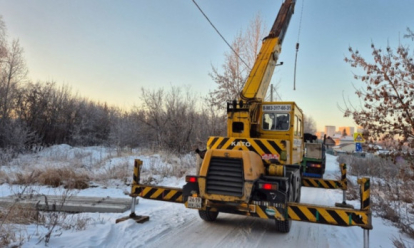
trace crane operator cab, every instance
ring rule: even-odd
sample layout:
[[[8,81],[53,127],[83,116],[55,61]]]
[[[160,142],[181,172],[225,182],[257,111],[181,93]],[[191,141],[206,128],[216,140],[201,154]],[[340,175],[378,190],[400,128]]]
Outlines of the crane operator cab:
[[[292,156],[292,161],[289,163],[295,164],[301,161],[303,154],[303,114],[301,109],[297,106],[295,102],[267,102],[262,104],[260,113],[261,119],[261,123],[259,133],[261,139],[265,139],[284,140],[289,141],[290,145],[289,149]]]
[[[262,144],[261,138],[270,142],[277,141],[287,144],[287,153],[292,155],[283,163],[294,164],[299,164],[302,160],[304,150],[303,135],[303,111],[297,106],[295,102],[263,102],[255,106],[254,115],[250,114],[251,108],[249,105],[243,104],[241,108],[239,104],[228,104],[228,137],[231,137],[244,140],[250,138],[257,140],[257,143]]]

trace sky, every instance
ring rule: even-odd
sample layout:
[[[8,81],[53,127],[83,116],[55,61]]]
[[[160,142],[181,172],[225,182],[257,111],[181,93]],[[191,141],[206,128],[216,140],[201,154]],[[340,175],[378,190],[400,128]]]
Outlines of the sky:
[[[83,97],[117,106],[126,109],[140,104],[141,87],[149,90],[168,89],[174,86],[188,88],[197,96],[203,96],[217,87],[209,75],[212,66],[220,68],[224,60],[224,54],[231,50],[210,25],[191,0],[158,1],[128,0],[111,1],[107,0],[75,0],[71,1],[57,0],[0,0],[0,12],[7,27],[9,39],[20,39],[29,72],[28,78],[33,81],[53,81],[60,85],[66,85]],[[271,84],[278,85],[278,92],[284,101],[295,101],[304,112],[315,120],[319,131],[323,131],[325,125],[357,127],[351,118],[345,118],[337,105],[344,106],[344,98],[358,105],[354,87],[359,88],[362,84],[353,79],[353,73],[359,72],[344,62],[349,46],[359,50],[367,59],[371,54],[370,46],[373,41],[378,47],[396,47],[400,44],[410,44],[410,40],[402,38],[408,28],[414,29],[414,19],[412,15],[414,1],[364,0],[333,1],[325,0],[297,0],[296,8],[283,43],[279,61],[285,64],[276,68]],[[225,0],[196,0],[198,4],[225,38],[231,42],[240,31],[245,29],[256,14],[260,13],[269,30],[279,10],[282,0]],[[296,44],[299,40],[300,45],[296,73],[296,90],[293,91]]]

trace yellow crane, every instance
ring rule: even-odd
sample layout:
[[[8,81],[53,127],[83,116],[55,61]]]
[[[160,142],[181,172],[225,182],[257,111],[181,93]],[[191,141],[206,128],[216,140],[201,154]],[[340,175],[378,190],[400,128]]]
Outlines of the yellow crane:
[[[343,226],[359,226],[367,230],[372,229],[369,199],[369,179],[361,179],[361,210],[346,208],[346,166],[341,164],[341,180],[325,180],[321,178],[308,178],[303,176],[304,168],[303,164],[304,154],[303,112],[293,101],[279,102],[264,102],[266,93],[281,50],[282,43],[295,7],[296,0],[284,0],[268,36],[264,38],[260,51],[239,98],[227,103],[227,137],[209,137],[203,159],[197,175],[186,175],[186,183],[183,188],[174,188],[140,184],[140,168],[143,162],[135,159],[133,182],[131,191],[132,203],[130,216],[125,218],[133,218],[139,221],[146,221],[149,216],[136,216],[135,211],[135,198],[139,196],[148,199],[182,203],[188,208],[197,209],[201,218],[206,221],[214,221],[221,212],[275,220],[275,229],[286,234],[291,228],[292,220]],[[343,202],[336,207],[300,204],[301,186],[343,190]]]

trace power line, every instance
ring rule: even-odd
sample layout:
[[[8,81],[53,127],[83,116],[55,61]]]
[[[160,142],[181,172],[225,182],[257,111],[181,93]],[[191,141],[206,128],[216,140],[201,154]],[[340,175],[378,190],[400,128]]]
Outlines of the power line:
[[[223,36],[214,25],[207,16],[202,10],[199,6],[195,1],[196,0],[192,0],[193,2],[204,16],[211,25],[219,35],[229,47],[236,55],[245,65],[247,68],[251,70],[251,69],[247,64],[239,55],[233,48],[226,40]]]

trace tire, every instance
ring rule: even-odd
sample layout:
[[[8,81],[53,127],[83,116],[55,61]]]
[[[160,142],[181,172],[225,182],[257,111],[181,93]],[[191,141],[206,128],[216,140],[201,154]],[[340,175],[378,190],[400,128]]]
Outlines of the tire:
[[[276,220],[275,221],[276,231],[280,232],[281,233],[289,233],[292,224],[292,220],[290,219],[282,221]],[[289,194],[289,201],[287,202],[292,202],[293,200],[293,187],[291,182],[290,187],[290,188],[288,192]]]
[[[299,180],[298,190],[296,198],[296,201],[294,202],[300,203],[301,193],[301,187],[302,189],[301,181],[301,177]]]
[[[199,210],[199,214],[200,218],[204,220],[204,221],[208,221],[211,222],[216,220],[219,213],[218,211],[211,211],[208,209],[204,210]]]
[[[292,220],[288,220],[282,221],[275,220],[276,230],[277,231],[281,233],[289,233],[292,223],[291,224]]]

